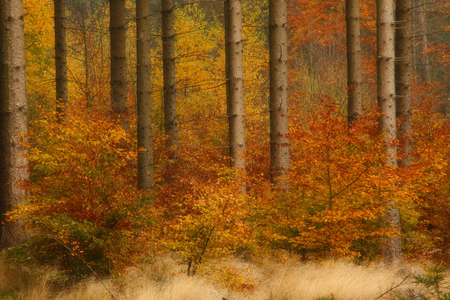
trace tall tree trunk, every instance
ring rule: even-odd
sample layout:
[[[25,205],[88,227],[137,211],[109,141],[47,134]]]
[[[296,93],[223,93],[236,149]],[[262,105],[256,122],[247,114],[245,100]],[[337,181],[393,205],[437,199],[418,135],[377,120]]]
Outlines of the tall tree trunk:
[[[136,7],[137,37],[137,112],[138,148],[144,150],[138,154],[138,188],[144,190],[152,190],[154,177],[153,152],[152,114],[152,96],[151,73],[151,30],[150,7],[150,0],[136,0]]]
[[[22,0],[0,0],[0,62],[1,66],[0,71],[0,195],[0,249],[16,245],[23,241],[27,237],[19,232],[19,228],[5,223],[5,213],[11,210],[13,206],[25,203],[26,191],[20,188],[20,182],[29,179],[27,152],[22,139],[27,135],[27,108],[26,85],[25,54],[24,23],[23,4]]]
[[[119,117],[123,128],[128,131],[129,126],[127,119],[128,108],[127,105],[127,92],[126,47],[126,25],[125,0],[110,0],[110,24],[111,66],[111,106],[113,113]]]
[[[400,147],[399,151],[400,157],[397,164],[402,167],[411,165],[412,155],[411,141],[412,133],[412,112],[411,95],[412,73],[411,28],[411,0],[397,0],[396,7],[396,20],[397,26],[395,38],[396,42],[395,54],[396,58],[395,71],[396,101],[396,114],[400,122],[398,130],[398,137],[400,141]]]
[[[377,92],[378,104],[381,115],[379,118],[379,132],[383,135],[385,140],[386,158],[385,163],[389,166],[394,166],[397,164],[396,157],[396,148],[394,141],[396,138],[396,114],[395,91],[395,50],[394,27],[394,0],[377,0]],[[387,265],[396,264],[401,262],[400,216],[394,202],[390,201],[386,203],[387,207],[386,221],[388,226],[398,231],[394,236],[386,238],[382,247],[382,254]]]
[[[347,52],[348,90],[348,125],[362,117],[362,101],[361,84],[362,80],[361,61],[360,26],[360,13],[359,0],[346,0],[346,14],[347,36]]]
[[[229,131],[229,141],[231,164],[235,169],[245,169],[245,159],[244,155],[245,147],[245,123],[244,100],[243,56],[242,19],[242,0],[224,0],[225,22],[226,68],[227,104],[228,109]]]
[[[65,17],[66,5],[65,0],[55,0],[54,3],[55,25],[55,51],[56,89],[57,111],[60,115],[60,118],[65,113],[68,102],[67,72],[66,45],[66,32]]]
[[[421,42],[421,54],[420,73],[421,83],[431,84],[431,75],[429,62],[428,55],[428,47],[427,36],[426,23],[424,11],[424,7],[425,3],[424,0],[416,0],[417,14],[418,21],[417,26],[417,33],[420,38]]]
[[[91,4],[90,0],[85,0],[85,4],[84,17],[82,21],[82,25],[84,45],[84,56],[85,78],[85,96],[88,109],[92,106],[91,91],[90,78],[90,66],[89,62],[90,54],[89,48],[90,38],[88,28],[90,26],[91,14]]]
[[[270,155],[271,177],[273,183],[282,187],[286,187],[285,176],[288,172],[289,168],[288,107],[288,72],[287,61],[288,57],[287,46],[287,0],[269,0],[269,44],[270,66]]]
[[[178,134],[177,106],[176,97],[176,87],[175,58],[175,41],[174,18],[174,7],[173,0],[161,0],[162,12],[162,31],[163,55],[164,107],[164,123],[165,133],[167,137],[166,147],[169,149],[169,159],[173,162],[177,161]]]

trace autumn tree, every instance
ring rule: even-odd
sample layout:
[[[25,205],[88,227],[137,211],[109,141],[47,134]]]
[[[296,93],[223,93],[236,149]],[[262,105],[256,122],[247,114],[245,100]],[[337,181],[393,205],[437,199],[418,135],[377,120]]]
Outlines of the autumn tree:
[[[174,18],[174,4],[173,0],[161,0],[162,28],[163,73],[164,97],[164,123],[165,133],[167,137],[166,147],[170,150],[170,160],[175,161],[177,157],[178,139],[177,101],[176,98],[176,84],[175,61],[175,41]]]
[[[347,75],[348,81],[347,85],[348,93],[348,121],[349,125],[358,119],[362,117],[362,100],[361,85],[362,81],[361,60],[360,13],[359,0],[347,0],[346,3],[347,49]]]
[[[22,0],[1,0],[0,5],[0,62],[2,66],[0,70],[0,185],[0,217],[1,241],[0,248],[6,248],[17,244],[23,241],[25,236],[19,233],[20,229],[16,226],[5,224],[5,213],[11,210],[14,206],[25,202],[26,193],[20,186],[22,182],[29,178],[27,152],[23,139],[27,132],[27,108],[26,85],[25,54],[24,23],[23,4]]]
[[[385,143],[386,159],[385,163],[387,167],[393,167],[397,165],[396,153],[397,149],[394,141],[397,137],[396,128],[395,80],[395,51],[394,28],[394,4],[393,0],[377,0],[377,95],[378,105],[381,114],[379,118],[379,132],[384,138]],[[395,230],[396,234],[385,239],[382,249],[385,263],[389,265],[401,262],[400,216],[399,211],[395,206],[395,201],[388,201],[384,204],[390,207],[386,216],[387,225]]]
[[[54,0],[55,30],[55,61],[56,79],[55,77],[56,85],[56,90],[57,110],[60,114],[64,113],[68,103],[67,71],[67,66],[66,33],[66,4],[65,0]]]
[[[398,136],[400,140],[400,156],[398,162],[399,167],[407,166],[411,164],[411,158],[412,116],[411,91],[412,66],[411,39],[411,0],[397,0],[396,9],[396,24],[395,41],[395,80],[396,102],[396,114],[400,122],[398,130]]]
[[[279,185],[283,185],[283,176],[286,175],[289,169],[288,106],[288,88],[287,49],[287,0],[271,0],[269,3],[269,38],[270,72],[270,161],[272,181]]]
[[[229,145],[230,149],[231,165],[236,168],[245,169],[245,159],[244,155],[245,147],[245,123],[244,100],[243,56],[242,18],[242,0],[224,0],[225,22],[225,41],[226,63],[226,83],[229,126]]]
[[[151,31],[150,4],[150,0],[137,0],[136,5],[137,41],[137,112],[138,148],[142,151],[138,155],[138,189],[151,190],[153,187],[153,179],[154,175],[153,166],[153,144],[152,121],[152,108],[151,55]]]
[[[126,115],[128,111],[127,102],[127,72],[126,65],[127,67],[126,38],[126,0],[110,0],[110,45],[111,53],[110,51],[111,61],[111,107],[113,112],[121,119],[122,125],[125,128],[129,128],[126,119]]]

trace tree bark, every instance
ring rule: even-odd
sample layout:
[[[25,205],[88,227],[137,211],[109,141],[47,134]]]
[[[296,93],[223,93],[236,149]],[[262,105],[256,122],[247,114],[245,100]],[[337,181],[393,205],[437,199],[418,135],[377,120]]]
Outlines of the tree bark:
[[[127,118],[128,109],[127,104],[127,87],[126,36],[126,25],[125,0],[110,0],[110,22],[111,70],[111,108],[114,114],[118,116],[123,128],[128,131],[129,128]]]
[[[151,30],[150,7],[150,0],[137,0],[136,5],[137,39],[137,114],[138,148],[144,150],[138,154],[138,188],[144,190],[152,190],[154,178],[153,149],[152,116],[152,96],[151,73]]]
[[[229,130],[229,141],[231,164],[235,169],[245,169],[245,158],[244,154],[245,148],[245,123],[244,100],[243,54],[242,19],[242,0],[224,0],[225,22],[226,71],[227,103],[228,110]]]
[[[412,155],[411,139],[412,135],[412,112],[411,95],[412,73],[411,29],[411,0],[397,0],[396,7],[396,20],[397,26],[395,40],[396,40],[395,57],[396,55],[395,74],[396,98],[396,114],[400,124],[398,130],[398,136],[400,143],[398,165],[402,167],[411,165]]]
[[[65,113],[68,102],[67,72],[67,61],[66,56],[67,52],[66,43],[66,32],[65,17],[66,5],[65,0],[55,0],[54,3],[55,25],[55,61],[56,79],[55,77],[56,85],[56,100],[57,105],[56,109],[59,114],[60,119]]]
[[[288,72],[287,61],[288,57],[287,48],[287,0],[269,0],[269,44],[270,66],[270,156],[271,178],[273,183],[282,187],[286,187],[285,175],[289,172],[289,155],[288,102]]]
[[[165,133],[167,137],[166,147],[169,149],[169,158],[171,162],[175,162],[177,159],[178,145],[178,126],[177,113],[176,90],[175,56],[175,41],[174,18],[174,7],[173,0],[161,0],[162,12],[162,31],[163,53],[163,68],[164,102],[164,123]]]
[[[26,191],[20,188],[20,183],[29,179],[27,150],[23,143],[26,139],[27,129],[27,108],[26,85],[25,54],[23,0],[0,0],[0,62],[1,66],[0,71],[0,186],[0,248],[7,248],[18,244],[24,241],[27,236],[19,233],[20,227],[5,223],[5,213],[11,210],[13,206],[26,203]]]
[[[347,52],[348,92],[348,126],[362,117],[362,96],[361,89],[362,75],[361,66],[360,21],[360,15],[359,0],[346,0],[346,14],[347,36]]]
[[[427,84],[431,84],[431,77],[430,66],[428,56],[428,47],[427,36],[426,23],[424,11],[423,7],[425,5],[423,0],[416,0],[417,13],[418,23],[417,33],[420,38],[421,42],[421,48],[420,55],[421,59],[420,68],[420,76],[421,82]]]
[[[396,114],[395,91],[395,51],[394,28],[394,4],[393,0],[377,0],[377,92],[378,104],[381,114],[379,118],[379,133],[384,136],[385,143],[386,159],[385,163],[389,166],[394,166],[397,164],[396,157],[396,147],[394,141],[396,138]],[[382,254],[384,257],[384,262],[388,265],[396,264],[401,262],[400,216],[394,202],[390,201],[385,204],[387,207],[386,221],[388,227],[395,229],[398,232],[394,236],[386,238],[382,247]]]

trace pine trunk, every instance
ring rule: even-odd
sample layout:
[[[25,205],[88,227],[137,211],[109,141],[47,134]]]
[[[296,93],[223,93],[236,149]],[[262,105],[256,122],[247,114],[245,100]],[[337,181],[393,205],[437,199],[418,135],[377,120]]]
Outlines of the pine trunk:
[[[347,44],[347,52],[348,92],[348,125],[349,125],[362,117],[362,103],[361,84],[362,80],[361,61],[360,26],[360,15],[359,0],[347,0],[346,5]]]
[[[395,140],[396,138],[396,114],[395,91],[395,49],[394,26],[394,4],[393,0],[377,0],[377,92],[378,104],[381,115],[379,118],[379,133],[385,138],[386,165],[393,166],[397,165]],[[397,264],[401,262],[400,216],[394,202],[390,201],[385,204],[387,206],[386,221],[388,227],[395,229],[398,233],[391,237],[386,238],[382,247],[382,254],[387,265]]]
[[[138,141],[138,148],[143,151],[138,154],[138,188],[144,190],[152,190],[154,177],[153,160],[153,144],[152,121],[152,99],[151,70],[151,30],[150,7],[150,0],[137,0],[136,5],[137,39],[137,119]]]
[[[288,136],[289,132],[288,125],[288,72],[287,61],[288,57],[287,48],[287,0],[269,0],[269,44],[270,66],[270,162],[272,183],[284,187],[286,186],[285,177],[289,169],[289,140]]]
[[[0,61],[1,65],[0,72],[0,187],[0,249],[7,248],[23,242],[26,236],[19,233],[20,228],[8,224],[4,224],[5,218],[4,214],[11,210],[13,206],[26,203],[26,191],[20,188],[20,182],[29,179],[27,151],[23,144],[27,131],[27,108],[26,85],[25,54],[23,1],[19,0],[0,0]]]

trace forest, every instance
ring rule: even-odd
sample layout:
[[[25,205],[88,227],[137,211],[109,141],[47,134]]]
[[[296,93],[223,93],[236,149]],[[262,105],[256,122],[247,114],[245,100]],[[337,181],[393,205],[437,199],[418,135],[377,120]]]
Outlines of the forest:
[[[66,286],[92,276],[99,281],[126,276],[132,267],[155,264],[158,259],[171,257],[186,278],[217,274],[214,283],[249,296],[257,284],[249,278],[250,271],[217,266],[226,259],[308,262],[347,261],[356,266],[379,263],[389,270],[411,262],[450,265],[450,2],[442,0],[246,0],[205,1],[160,0],[0,0],[0,207],[2,264],[57,269],[60,286]]]

